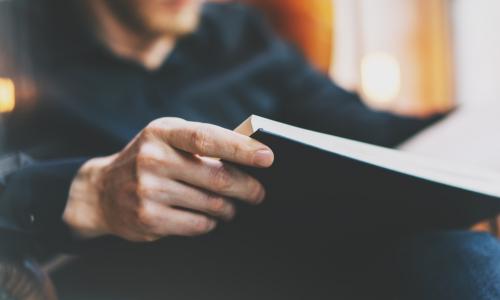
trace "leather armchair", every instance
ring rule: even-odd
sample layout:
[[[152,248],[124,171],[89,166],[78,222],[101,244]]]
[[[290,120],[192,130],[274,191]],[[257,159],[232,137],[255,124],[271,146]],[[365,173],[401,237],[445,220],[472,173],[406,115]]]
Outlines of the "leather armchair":
[[[268,17],[278,32],[301,49],[305,55],[317,68],[325,73],[329,71],[332,63],[334,38],[334,7],[333,0],[239,0],[255,6],[262,10]]]

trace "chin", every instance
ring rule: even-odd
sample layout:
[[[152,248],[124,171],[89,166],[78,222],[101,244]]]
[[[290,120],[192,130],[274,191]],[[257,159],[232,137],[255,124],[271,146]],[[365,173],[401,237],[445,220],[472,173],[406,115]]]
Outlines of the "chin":
[[[146,24],[144,24],[151,33],[160,34],[176,35],[176,36],[189,34],[193,32],[197,29],[200,22],[201,14],[201,6],[200,1],[189,0],[182,8],[170,9],[168,6],[150,13],[142,18]]]

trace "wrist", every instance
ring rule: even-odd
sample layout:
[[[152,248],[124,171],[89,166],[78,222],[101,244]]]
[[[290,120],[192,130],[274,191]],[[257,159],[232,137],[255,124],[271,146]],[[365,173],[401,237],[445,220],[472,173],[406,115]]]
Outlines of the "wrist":
[[[109,160],[113,157],[104,157],[100,158],[95,158],[88,161],[80,168],[71,185],[69,192],[68,200],[63,215],[63,220],[68,226],[76,237],[84,239],[96,238],[105,235],[109,233],[106,224],[102,209],[100,193],[102,182],[102,177],[103,169],[109,164]]]

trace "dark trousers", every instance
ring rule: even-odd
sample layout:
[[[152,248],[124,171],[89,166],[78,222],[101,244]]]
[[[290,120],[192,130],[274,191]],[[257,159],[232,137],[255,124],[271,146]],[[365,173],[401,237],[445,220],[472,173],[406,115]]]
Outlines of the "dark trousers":
[[[81,258],[53,276],[61,299],[172,299],[176,300],[193,299],[410,299],[472,299],[479,300],[500,299],[500,243],[490,235],[467,232],[455,231],[421,234],[411,237],[387,239],[360,237],[343,244],[335,243],[325,247],[311,244],[304,239],[304,245],[300,245],[300,236],[296,245],[263,241],[257,245],[250,240],[222,241],[212,237],[193,239],[181,239],[171,238],[159,243],[145,245],[107,246]]]
[[[397,267],[400,285],[399,299],[476,299],[481,300],[500,299],[500,242],[488,234],[482,234],[466,232],[448,232],[420,236],[406,241],[400,245],[398,252],[398,260]]]

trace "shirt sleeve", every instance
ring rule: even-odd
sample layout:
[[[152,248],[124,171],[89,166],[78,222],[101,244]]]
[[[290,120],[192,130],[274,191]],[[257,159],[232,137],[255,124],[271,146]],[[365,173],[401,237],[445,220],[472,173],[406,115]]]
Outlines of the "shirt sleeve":
[[[365,105],[358,94],[349,92],[336,85],[330,78],[316,70],[306,62],[302,55],[286,44],[282,44],[281,49],[286,60],[283,65],[282,73],[288,75],[283,77],[281,90],[284,92],[283,99],[285,99],[283,117],[286,121],[306,128],[374,144],[390,147],[396,146],[420,130],[442,118],[442,114],[436,115],[426,118],[420,118],[397,115],[387,112],[374,110]]]
[[[441,118],[444,115],[436,115],[429,118],[418,118],[401,116],[386,112],[373,110],[365,105],[359,95],[346,91],[334,83],[331,78],[318,71],[309,63],[298,49],[282,39],[273,31],[267,21],[258,13],[251,9],[246,9],[246,33],[252,33],[245,35],[248,48],[259,46],[267,59],[268,66],[266,76],[280,101],[280,111],[276,113],[276,118],[287,123],[314,130],[383,146],[396,146],[420,130]]]
[[[22,165],[10,162],[11,169],[7,175],[4,169],[0,193],[0,234],[5,234],[29,237],[32,243],[42,245],[45,250],[64,250],[71,241],[71,235],[68,228],[62,220],[62,215],[67,199],[70,186],[73,179],[78,170],[86,159],[81,159],[58,160],[42,162],[32,162]]]

